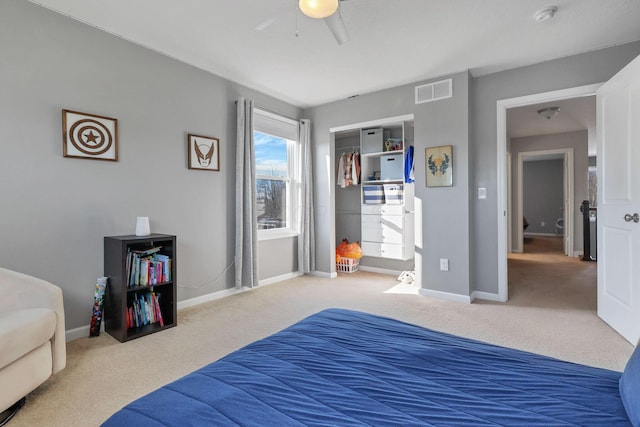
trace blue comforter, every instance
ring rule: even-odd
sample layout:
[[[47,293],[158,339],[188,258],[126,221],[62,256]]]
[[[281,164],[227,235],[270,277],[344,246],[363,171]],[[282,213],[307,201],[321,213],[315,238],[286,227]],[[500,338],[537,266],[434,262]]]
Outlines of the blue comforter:
[[[342,309],[329,309],[311,316],[278,333],[249,345],[129,404],[107,420],[103,426],[192,426],[253,425],[257,426],[320,425],[484,426],[489,425],[522,426],[630,426],[618,390],[620,373],[571,363],[534,354],[496,346],[434,331],[386,318]]]

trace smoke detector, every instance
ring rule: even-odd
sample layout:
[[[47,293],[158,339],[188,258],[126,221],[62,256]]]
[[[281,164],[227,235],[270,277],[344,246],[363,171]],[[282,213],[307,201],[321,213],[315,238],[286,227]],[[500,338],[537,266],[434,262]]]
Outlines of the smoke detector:
[[[559,7],[555,6],[551,6],[544,9],[537,11],[533,16],[536,21],[541,22],[546,21],[553,18]]]

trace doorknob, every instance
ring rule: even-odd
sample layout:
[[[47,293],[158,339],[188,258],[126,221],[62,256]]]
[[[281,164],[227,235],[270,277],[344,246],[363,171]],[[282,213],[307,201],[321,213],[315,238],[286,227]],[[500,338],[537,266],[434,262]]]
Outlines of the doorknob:
[[[638,213],[634,213],[633,215],[631,214],[625,214],[624,219],[626,222],[630,222],[632,221],[636,223],[640,222],[640,217]]]

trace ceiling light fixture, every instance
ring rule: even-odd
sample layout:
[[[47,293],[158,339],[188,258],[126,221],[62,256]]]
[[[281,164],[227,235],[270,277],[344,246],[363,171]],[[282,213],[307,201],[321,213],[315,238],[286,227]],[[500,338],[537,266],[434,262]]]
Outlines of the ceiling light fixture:
[[[559,107],[548,107],[537,110],[537,113],[548,120],[555,116],[559,113],[560,109]]]
[[[555,6],[551,6],[541,10],[537,11],[533,16],[536,21],[540,22],[548,20],[554,17],[554,16],[558,9],[559,8]]]
[[[302,12],[306,15],[312,18],[325,18],[335,13],[338,7],[339,0],[299,0],[299,7]]]

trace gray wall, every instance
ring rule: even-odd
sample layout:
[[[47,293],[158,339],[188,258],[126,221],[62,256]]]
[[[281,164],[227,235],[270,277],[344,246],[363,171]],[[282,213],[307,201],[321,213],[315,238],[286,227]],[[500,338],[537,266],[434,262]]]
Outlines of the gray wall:
[[[588,198],[588,132],[585,130],[556,134],[535,136],[511,139],[512,167],[512,198],[514,205],[512,221],[513,226],[516,227],[515,201],[517,200],[517,168],[518,154],[522,152],[541,151],[545,150],[571,148],[574,154],[574,172],[573,176],[574,184],[574,214],[573,218],[574,240],[574,251],[583,251],[582,213],[578,209],[582,201]],[[556,210],[556,218],[552,220],[554,224],[547,224],[550,231],[540,231],[553,233],[555,221],[561,212]],[[526,217],[532,225],[527,230],[533,232],[532,220]],[[514,240],[514,248],[515,246],[515,228],[512,233]]]
[[[414,113],[415,130],[414,141],[415,153],[416,199],[422,210],[422,217],[416,215],[416,229],[423,231],[416,245],[416,275],[423,288],[465,295],[469,294],[469,163],[469,74],[464,72],[453,75],[453,98],[417,105],[414,101],[414,86],[439,79],[434,79],[369,94],[306,110],[305,115],[313,121],[314,161],[317,236],[331,236],[331,239],[318,239],[316,244],[317,270],[329,273],[335,270],[333,256],[335,245],[333,213],[335,209],[335,160],[329,128]],[[425,186],[425,147],[453,144],[454,187],[427,188]],[[448,258],[450,262],[450,272],[439,272],[439,258]],[[378,262],[377,266],[381,268],[394,268]]]
[[[230,268],[216,283],[210,283],[234,260],[235,194],[235,99],[240,96],[254,98],[259,106],[295,118],[302,112],[297,108],[138,46],[23,0],[3,0],[0,4],[0,196],[2,203],[0,221],[0,266],[49,280],[63,288],[68,330],[89,324],[96,277],[103,275],[103,236],[133,234],[136,216],[150,216],[152,231],[178,235],[178,299],[182,300],[232,287],[234,269]],[[66,158],[62,156],[61,109],[68,109],[118,118],[119,162],[112,162]],[[221,139],[221,172],[187,170],[186,133],[215,136]],[[296,271],[295,240],[288,239],[260,243],[261,279]]]
[[[564,160],[554,160],[528,161],[523,163],[523,214],[529,224],[525,232],[530,233],[556,234],[555,226],[557,219],[563,217],[563,190]]]
[[[498,100],[605,82],[640,53],[640,41],[471,79],[466,72],[455,75],[453,99],[418,105],[413,104],[413,88],[421,82],[380,91],[310,109],[304,113],[314,121],[315,189],[318,236],[329,235],[331,240],[318,239],[316,246],[318,271],[333,272],[334,224],[331,214],[334,210],[333,188],[334,178],[327,168],[334,163],[329,137],[329,128],[411,113],[415,114],[416,172],[416,197],[423,202],[424,213],[418,224],[422,229],[417,246],[422,265],[416,265],[418,278],[424,288],[466,295],[475,290],[494,294],[498,294],[497,221],[497,124],[496,113]],[[424,188],[424,147],[450,143],[454,145],[454,188]],[[451,272],[445,273],[438,270],[438,258],[450,258]],[[481,187],[487,189],[487,199],[478,201],[476,190]]]
[[[471,214],[471,276],[474,280],[473,289],[496,294],[498,290],[497,225],[497,133],[496,104],[499,100],[604,82],[614,75],[640,53],[640,41],[610,48],[577,55],[472,79],[470,95],[471,105],[471,131],[472,137],[470,161],[471,188],[487,187],[488,196],[486,200],[471,199]]]

